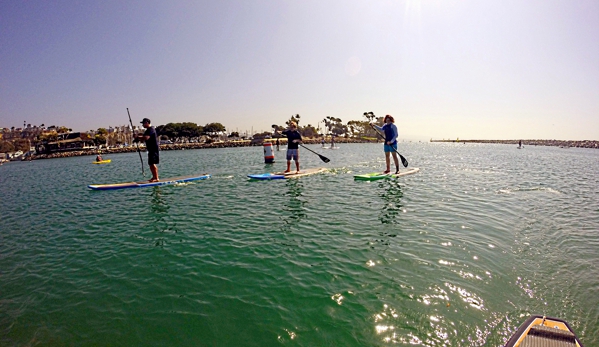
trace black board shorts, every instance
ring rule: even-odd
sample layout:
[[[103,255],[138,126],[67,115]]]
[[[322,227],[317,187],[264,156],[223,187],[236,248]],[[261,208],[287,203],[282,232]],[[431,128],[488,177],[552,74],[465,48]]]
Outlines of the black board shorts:
[[[148,161],[149,165],[158,164],[159,164],[159,152],[148,152]]]

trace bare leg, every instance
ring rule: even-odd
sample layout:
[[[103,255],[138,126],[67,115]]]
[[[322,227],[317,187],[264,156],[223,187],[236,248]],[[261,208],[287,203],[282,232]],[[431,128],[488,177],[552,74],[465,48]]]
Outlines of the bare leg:
[[[386,172],[390,172],[390,154],[389,152],[385,152],[386,166]]]
[[[395,151],[392,153],[394,161],[396,168],[396,173],[400,172],[399,171],[399,162],[397,153]]]
[[[290,172],[290,164],[291,164],[290,160],[287,160],[287,168],[285,172]]]
[[[158,170],[156,164],[150,164],[150,169],[153,177],[152,177],[151,181],[159,181]]]

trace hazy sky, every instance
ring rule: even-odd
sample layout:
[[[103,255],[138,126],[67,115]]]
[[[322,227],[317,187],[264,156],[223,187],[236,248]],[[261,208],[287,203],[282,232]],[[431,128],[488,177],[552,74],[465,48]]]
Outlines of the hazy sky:
[[[300,125],[318,125],[327,115],[348,120],[365,120],[361,114],[371,110],[377,115],[393,114],[403,139],[532,139],[599,140],[599,0],[407,0],[403,1],[353,0],[264,0],[174,1],[73,0],[39,1],[5,0],[0,2],[0,127],[22,127],[24,121],[33,125],[63,125],[78,131],[128,124],[127,106],[136,125],[145,116],[158,126],[170,122],[223,123],[229,131],[269,131],[272,124],[282,125],[293,113],[301,116]]]

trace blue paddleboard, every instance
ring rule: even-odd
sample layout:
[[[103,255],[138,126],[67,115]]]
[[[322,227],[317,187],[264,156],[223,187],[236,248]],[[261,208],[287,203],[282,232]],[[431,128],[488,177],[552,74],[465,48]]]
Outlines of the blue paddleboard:
[[[250,174],[246,176],[250,178],[250,179],[263,180],[281,179],[285,179],[285,175],[281,174],[265,173],[263,174]]]
[[[262,180],[285,179],[295,178],[314,174],[321,173],[328,170],[325,168],[310,168],[297,172],[293,171],[285,173],[285,172],[270,173],[258,174],[254,174],[246,175],[251,179]]]
[[[111,184],[104,184],[88,185],[88,188],[95,190],[111,190],[133,188],[142,188],[156,186],[168,185],[207,179],[212,176],[208,174],[204,174],[202,175],[198,175],[177,177],[173,178],[163,179],[157,182],[139,181],[141,182],[130,182]]]

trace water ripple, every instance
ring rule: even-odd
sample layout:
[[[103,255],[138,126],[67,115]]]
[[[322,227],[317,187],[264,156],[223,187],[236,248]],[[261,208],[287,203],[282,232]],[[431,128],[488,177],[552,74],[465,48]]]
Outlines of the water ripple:
[[[379,171],[385,161],[379,144],[343,144],[339,150],[325,152],[332,162],[325,164],[308,152],[302,154],[302,167],[328,166],[329,172],[295,180],[249,181],[244,174],[279,171],[285,164],[279,151],[276,164],[264,164],[260,147],[165,152],[161,177],[200,172],[212,173],[210,180],[175,186],[100,192],[87,190],[86,185],[140,179],[137,153],[113,155],[111,164],[99,167],[83,157],[8,164],[0,167],[0,185],[4,202],[0,224],[0,312],[0,345],[144,345],[257,346],[283,344],[302,346],[336,345],[351,346],[397,344],[431,346],[473,346],[502,345],[528,315],[537,313],[567,318],[587,346],[598,344],[597,277],[599,214],[599,169],[595,151],[533,147],[517,152],[512,146],[412,143],[400,143],[400,152],[422,171],[398,179],[369,182],[353,181],[352,174]]]

